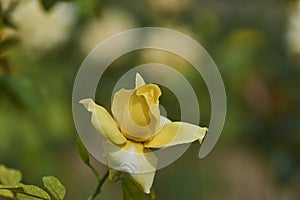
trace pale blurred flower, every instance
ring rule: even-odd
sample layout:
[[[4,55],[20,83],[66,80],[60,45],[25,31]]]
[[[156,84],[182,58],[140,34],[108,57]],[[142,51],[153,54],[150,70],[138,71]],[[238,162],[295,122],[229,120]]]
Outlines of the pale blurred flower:
[[[2,11],[7,11],[11,6],[17,2],[17,0],[0,0],[1,6]]]
[[[52,7],[50,11],[46,11],[42,8],[41,3],[37,0],[28,0],[24,1],[20,1],[16,9],[12,14],[12,20],[14,24],[18,27],[20,40],[24,46],[30,50],[39,51],[47,51],[51,50],[66,41],[69,37],[71,29],[75,23],[77,14],[77,10],[74,4],[65,2],[58,2]]]
[[[109,9],[105,9],[101,16],[97,19],[94,19],[89,22],[84,29],[83,33],[82,33],[80,45],[83,52],[87,53],[91,51],[94,47],[107,38],[113,35],[126,30],[129,29],[136,27],[136,24],[134,19],[127,13],[123,11],[115,9],[107,8]]]
[[[166,65],[180,71],[182,73],[189,73],[192,67],[184,58],[179,55],[166,51],[158,49],[148,49],[143,51],[139,54],[139,58],[142,63],[158,63]],[[162,41],[162,36],[158,34],[153,34],[144,38],[147,44],[153,44],[162,43],[162,42],[166,45],[171,46],[175,45],[185,50],[185,53],[193,57],[198,58],[202,56],[197,54],[198,51],[187,45],[183,41],[178,41],[174,44],[174,39],[167,36],[164,36],[163,38],[169,38]],[[179,32],[188,36],[194,39],[201,36],[195,34],[189,27],[176,24],[163,24],[163,27]],[[169,74],[163,74],[163,70],[158,74],[154,71],[150,71],[147,73],[154,73],[158,76],[166,76]]]
[[[299,54],[300,54],[300,1],[298,1],[293,4],[294,5],[290,11],[288,24],[287,37],[287,42],[289,49],[292,53]]]
[[[151,0],[149,2],[153,8],[153,9],[159,11],[157,12],[168,13],[177,13],[182,10],[189,5],[190,1],[191,0]]]

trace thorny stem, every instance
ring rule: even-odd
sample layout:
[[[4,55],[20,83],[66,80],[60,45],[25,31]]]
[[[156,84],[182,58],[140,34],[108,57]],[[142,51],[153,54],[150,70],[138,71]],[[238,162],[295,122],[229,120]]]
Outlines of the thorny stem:
[[[101,189],[104,183],[108,177],[109,173],[108,169],[107,172],[103,175],[101,179],[98,179],[98,183],[96,188],[93,193],[88,199],[89,200],[93,200],[99,193],[100,195]]]

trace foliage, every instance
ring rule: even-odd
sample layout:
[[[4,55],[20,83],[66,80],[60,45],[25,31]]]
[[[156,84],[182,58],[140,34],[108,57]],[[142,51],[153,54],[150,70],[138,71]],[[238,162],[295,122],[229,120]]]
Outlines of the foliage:
[[[126,200],[130,200],[134,199],[139,200],[143,200],[144,198],[144,197],[143,193],[139,190],[135,184],[129,177],[126,177],[122,179],[123,196],[123,199]]]
[[[22,175],[20,171],[13,169],[6,168],[4,165],[0,165],[0,197],[4,197],[8,199],[27,200],[31,199],[52,200],[48,193],[44,190],[34,185],[27,185],[19,182],[22,180]],[[63,200],[66,192],[66,188],[62,185],[58,179],[52,176],[43,177],[44,185],[53,196],[57,200]]]
[[[59,180],[55,177],[51,176],[47,176],[42,178],[44,186],[48,189],[49,192],[53,195],[56,200],[63,200],[65,196],[66,192],[66,189]]]

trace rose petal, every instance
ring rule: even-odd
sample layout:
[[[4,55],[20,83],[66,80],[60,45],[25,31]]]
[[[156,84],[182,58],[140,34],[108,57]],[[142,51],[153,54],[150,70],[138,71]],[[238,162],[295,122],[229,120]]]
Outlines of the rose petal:
[[[171,122],[173,123],[168,123],[152,138],[148,141],[144,143],[144,146],[148,148],[162,148],[169,147],[174,145],[181,144],[190,143],[197,140],[201,143],[208,129],[207,128],[203,128],[195,125],[183,122]]]
[[[144,148],[142,143],[139,143],[128,140],[125,145],[115,145],[109,141],[103,142],[104,153],[107,163],[109,167],[119,171],[123,171],[129,173],[138,184],[143,188],[144,192],[149,193],[152,185],[155,174],[157,163],[157,158],[154,153],[150,150]]]
[[[155,171],[147,173],[134,174],[131,174],[132,177],[137,184],[142,188],[145,193],[149,194],[150,192],[150,190],[152,186],[155,175]]]
[[[136,89],[146,84],[145,83],[145,82],[141,75],[138,73],[136,73],[135,86]]]
[[[97,131],[105,136],[111,141],[116,144],[122,144],[126,143],[127,140],[120,131],[117,125],[106,109],[96,104],[95,103],[92,99],[84,99],[79,102],[79,103],[83,104],[86,109],[93,114],[91,116],[91,121],[93,126]]]
[[[107,161],[109,167],[113,168],[113,169],[130,173],[130,174],[145,173],[151,172],[156,170],[157,160],[155,154],[148,149],[144,148],[142,143],[140,143],[128,140],[125,145],[116,145],[109,141],[104,142],[103,145],[104,151],[104,155]]]
[[[112,104],[112,112],[115,117],[119,123],[120,127],[122,131],[127,137],[136,141],[143,141],[147,140],[155,134],[159,128],[160,118],[160,114],[158,100],[160,93],[158,86],[151,84],[147,84],[135,90],[128,90],[122,89],[115,93]],[[146,92],[147,88],[149,93]]]

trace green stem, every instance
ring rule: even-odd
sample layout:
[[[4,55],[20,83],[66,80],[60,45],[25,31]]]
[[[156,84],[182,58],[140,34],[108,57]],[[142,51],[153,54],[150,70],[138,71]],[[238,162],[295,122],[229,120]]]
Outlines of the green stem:
[[[88,167],[92,170],[94,174],[97,178],[98,179],[100,179],[99,173],[97,171],[92,165],[88,164]]]
[[[108,177],[109,173],[108,169],[107,171],[103,176],[101,179],[98,179],[98,183],[96,188],[93,193],[88,199],[89,200],[93,200],[99,193],[100,195],[101,189],[105,181]]]

